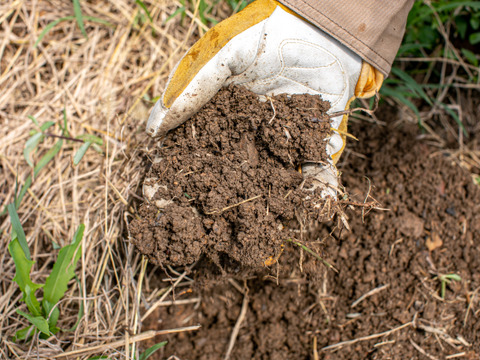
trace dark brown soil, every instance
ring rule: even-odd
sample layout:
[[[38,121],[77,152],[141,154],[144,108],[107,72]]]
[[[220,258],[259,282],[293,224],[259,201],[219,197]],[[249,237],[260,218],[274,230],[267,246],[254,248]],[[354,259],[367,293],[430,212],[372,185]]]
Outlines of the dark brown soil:
[[[343,168],[343,181],[349,191],[362,201],[369,188],[368,177],[373,185],[371,192],[387,211],[371,211],[363,220],[359,211],[349,213],[351,232],[335,232],[327,223],[318,228],[319,241],[313,249],[327,257],[340,272],[329,271],[313,257],[288,244],[279,260],[279,276],[244,280],[248,293],[248,308],[233,349],[232,359],[480,359],[480,192],[470,176],[440,152],[416,139],[419,130],[411,125],[400,128],[382,127],[364,123],[356,125],[350,130],[361,141],[349,144],[348,165]],[[209,275],[208,266],[192,270],[191,276],[197,279],[189,291],[178,291],[175,299],[200,298],[200,303],[157,308],[144,325],[146,329],[164,329],[198,324],[203,325],[199,331],[157,338],[170,341],[156,359],[165,359],[174,353],[180,359],[223,359],[244,298],[244,283],[237,277],[235,288],[229,280],[205,281]],[[462,280],[449,283],[442,300],[440,275],[457,274]],[[345,345],[330,349],[321,348],[348,341]]]
[[[243,89],[230,87],[220,91],[200,112],[182,126],[168,134],[162,146],[148,156],[152,159],[145,183],[156,190],[155,196],[140,206],[137,219],[131,223],[130,228],[133,242],[142,253],[148,256],[151,262],[163,266],[192,264],[205,255],[224,271],[228,265],[231,272],[239,268],[262,269],[280,254],[283,242],[293,234],[284,226],[298,218],[313,220],[321,219],[324,200],[320,198],[318,188],[315,193],[304,190],[310,188],[309,179],[304,180],[299,168],[305,162],[325,162],[326,138],[330,132],[330,122],[325,113],[330,105],[316,96],[279,96],[261,103],[255,94]]]

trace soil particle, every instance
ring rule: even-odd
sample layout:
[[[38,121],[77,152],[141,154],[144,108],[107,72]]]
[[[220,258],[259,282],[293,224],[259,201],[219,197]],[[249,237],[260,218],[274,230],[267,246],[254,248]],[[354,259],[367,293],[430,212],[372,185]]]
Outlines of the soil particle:
[[[247,312],[230,359],[411,359],[480,358],[480,324],[478,320],[480,304],[480,192],[470,175],[433,149],[416,140],[417,128],[409,125],[402,128],[380,127],[364,124],[356,124],[350,131],[361,141],[350,145],[349,164],[342,169],[344,183],[362,199],[368,190],[367,175],[373,185],[372,194],[389,211],[371,211],[363,220],[358,211],[349,213],[351,232],[338,232],[328,224],[319,225],[315,251],[332,259],[339,273],[328,270],[317,260],[288,244],[279,260],[277,278],[261,277],[245,279],[249,299]],[[192,288],[191,297],[201,297],[201,305],[183,305],[161,308],[144,323],[146,328],[157,328],[157,320],[162,319],[162,329],[198,324],[202,325],[199,331],[155,339],[154,341],[171,340],[158,356],[162,359],[174,354],[180,359],[223,359],[245,296],[227,281],[204,281],[208,274],[207,268],[203,267],[191,274],[202,286]],[[452,281],[446,286],[445,299],[441,297],[440,274],[458,274],[462,281]],[[329,351],[323,347],[351,340],[356,341]],[[436,245],[430,251],[426,242],[434,236]],[[367,339],[361,338],[391,330],[392,332]]]
[[[147,200],[139,207],[137,219],[130,224],[132,241],[142,253],[148,256],[151,262],[164,266],[192,264],[205,254],[222,269],[226,267],[225,257],[244,268],[263,268],[265,261],[280,254],[282,243],[293,234],[285,226],[298,218],[310,220],[321,220],[324,200],[320,198],[318,188],[315,193],[307,190],[312,179],[304,179],[298,168],[305,162],[326,162],[326,139],[330,132],[330,122],[326,112],[330,105],[317,96],[301,95],[272,97],[263,102],[254,94],[244,89],[230,87],[222,90],[197,114],[183,125],[168,134],[162,145],[149,155],[151,160],[145,182]]]

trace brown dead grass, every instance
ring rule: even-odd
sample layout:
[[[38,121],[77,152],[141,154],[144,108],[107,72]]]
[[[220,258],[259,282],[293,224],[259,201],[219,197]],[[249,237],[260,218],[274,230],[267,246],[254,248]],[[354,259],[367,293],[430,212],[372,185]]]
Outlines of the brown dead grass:
[[[144,12],[133,0],[81,2],[83,14],[103,19],[111,23],[113,27],[86,21],[87,39],[83,37],[75,21],[61,22],[50,31],[36,49],[34,44],[42,30],[51,21],[74,14],[71,1],[42,1],[28,0],[1,2],[0,7],[0,153],[0,203],[3,207],[14,200],[15,178],[21,185],[32,171],[24,159],[23,148],[34,125],[26,116],[34,116],[39,122],[52,121],[58,122],[51,132],[60,135],[63,108],[67,113],[69,133],[74,137],[88,132],[104,139],[103,155],[90,149],[77,167],[72,166],[72,157],[81,144],[74,142],[64,143],[63,148],[34,181],[18,210],[35,263],[32,272],[33,281],[44,282],[58,253],[52,248],[52,240],[64,246],[70,242],[79,223],[86,225],[80,262],[76,272],[80,280],[81,289],[74,280],[59,306],[61,313],[59,325],[62,329],[71,328],[75,323],[82,302],[86,312],[74,332],[61,332],[47,340],[35,339],[30,343],[12,343],[11,338],[27,321],[16,313],[17,308],[26,310],[16,283],[12,280],[15,274],[14,263],[7,250],[10,239],[10,221],[7,215],[0,219],[0,358],[44,359],[61,356],[82,359],[95,355],[108,355],[110,359],[132,359],[138,348],[134,343],[152,337],[155,333],[142,333],[140,310],[155,302],[164,289],[152,288],[144,278],[146,262],[132,249],[124,224],[132,216],[128,203],[139,187],[142,174],[139,153],[147,151],[154,144],[143,132],[151,103],[143,101],[145,94],[150,98],[160,95],[169,73],[180,56],[206,27],[189,11],[182,27],[179,18],[163,23],[180,5],[173,1],[144,1],[153,16],[153,24],[143,15],[144,22],[138,21]],[[56,139],[48,138],[33,156],[34,164],[55,143]],[[141,292],[143,283],[156,296],[145,299]],[[228,11],[226,6],[215,11]]]

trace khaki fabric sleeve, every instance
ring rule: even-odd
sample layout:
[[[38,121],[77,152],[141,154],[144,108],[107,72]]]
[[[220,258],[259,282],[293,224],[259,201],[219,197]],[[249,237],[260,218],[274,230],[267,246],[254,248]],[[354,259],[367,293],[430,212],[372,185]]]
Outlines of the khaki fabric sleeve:
[[[384,74],[388,75],[404,34],[407,16],[413,4],[414,0],[300,0],[278,0],[283,4],[348,47]]]

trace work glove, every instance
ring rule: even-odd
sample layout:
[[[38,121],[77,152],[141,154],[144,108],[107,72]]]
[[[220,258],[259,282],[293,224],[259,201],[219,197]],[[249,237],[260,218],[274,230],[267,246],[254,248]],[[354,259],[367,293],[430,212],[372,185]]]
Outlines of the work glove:
[[[146,130],[149,135],[162,137],[170,130],[180,125],[195,113],[214,96],[221,87],[233,84],[243,86],[256,94],[271,96],[284,93],[318,95],[331,103],[330,114],[347,109],[355,97],[370,97],[379,89],[383,80],[383,75],[338,41],[275,0],[257,0],[238,13],[220,23],[208,31],[183,57],[170,75],[165,91],[155,105],[149,117]],[[329,196],[336,198],[338,184],[338,175],[335,165],[345,146],[347,130],[347,115],[339,115],[331,119],[332,134],[327,143],[328,164],[304,164],[302,168],[304,176],[315,178],[314,187],[322,187],[322,197]]]

